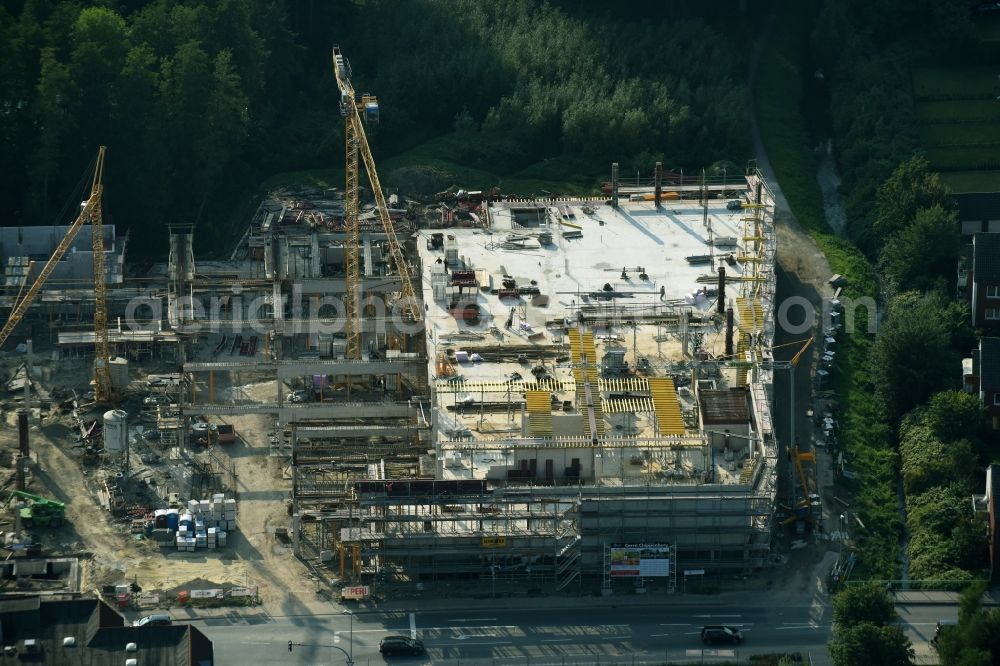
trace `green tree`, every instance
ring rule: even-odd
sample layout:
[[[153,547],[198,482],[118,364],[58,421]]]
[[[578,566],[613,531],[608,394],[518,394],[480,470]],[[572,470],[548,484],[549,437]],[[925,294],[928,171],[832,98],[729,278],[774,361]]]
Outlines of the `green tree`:
[[[863,623],[868,623],[876,625],[884,625],[891,621],[895,614],[893,601],[882,587],[874,583],[848,586],[837,594],[833,600],[833,618],[836,625],[841,628],[848,628]]]
[[[945,391],[937,393],[932,396],[924,413],[924,421],[942,441],[948,442],[960,439],[974,439],[978,436],[983,425],[985,413],[977,396],[963,391]]]
[[[47,48],[42,50],[36,101],[36,117],[38,122],[37,137],[29,166],[35,199],[34,208],[37,214],[32,221],[48,221],[50,197],[50,180],[57,175],[61,166],[64,144],[77,127],[76,109],[73,105],[75,86],[68,68],[58,60],[55,49]]]
[[[829,646],[835,666],[867,666],[875,663],[881,666],[907,666],[914,663],[915,653],[909,640],[900,626],[879,626],[865,621],[854,626],[839,628]]]
[[[950,288],[954,285],[955,266],[959,252],[960,235],[957,213],[936,203],[931,208],[917,210],[913,222],[900,229],[886,242],[881,254],[880,262],[883,273],[893,291],[904,290],[928,290],[942,280]]]
[[[915,156],[899,165],[879,189],[876,198],[876,213],[874,223],[874,231],[880,237],[887,239],[902,231],[915,221],[918,211],[931,208],[937,205],[946,211],[952,211],[955,206],[950,190],[942,183],[938,174],[930,169],[929,163],[923,156]]]
[[[931,486],[953,482],[963,482],[971,476],[975,460],[971,444],[968,440],[958,440],[945,443],[935,435],[934,431],[921,420],[916,423],[904,421],[900,430],[900,452],[904,484],[904,488],[908,496],[925,492]]]
[[[987,587],[984,583],[978,582],[971,585],[963,592],[959,607],[959,625],[952,627],[946,627],[941,631],[937,648],[942,666],[984,666],[996,663],[1000,658],[1000,609],[981,610],[981,597]]]
[[[938,296],[904,293],[891,300],[888,313],[872,348],[871,357],[872,372],[878,400],[891,422],[896,422],[906,413],[923,402],[935,391],[949,388],[949,384],[955,384],[955,368],[959,359],[951,346],[952,332],[946,319],[947,307]]]

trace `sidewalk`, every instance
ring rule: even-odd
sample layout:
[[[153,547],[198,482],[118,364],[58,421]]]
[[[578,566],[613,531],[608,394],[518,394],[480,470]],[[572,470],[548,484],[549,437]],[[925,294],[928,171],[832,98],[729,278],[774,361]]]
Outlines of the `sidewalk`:
[[[753,590],[708,595],[649,593],[643,595],[627,594],[612,596],[525,596],[489,598],[457,598],[439,597],[432,599],[417,599],[337,603],[332,601],[301,604],[292,612],[270,612],[265,606],[200,608],[194,607],[175,607],[165,611],[177,620],[227,617],[235,615],[251,616],[288,617],[340,615],[347,609],[356,614],[411,613],[443,611],[481,611],[488,608],[499,609],[517,609],[578,610],[581,605],[604,608],[631,607],[724,606],[738,608],[750,605],[767,605],[768,598]]]
[[[960,593],[947,591],[918,590],[914,591],[895,591],[893,594],[896,605],[958,605],[960,598]],[[1000,606],[1000,591],[990,590],[982,596],[982,606]]]

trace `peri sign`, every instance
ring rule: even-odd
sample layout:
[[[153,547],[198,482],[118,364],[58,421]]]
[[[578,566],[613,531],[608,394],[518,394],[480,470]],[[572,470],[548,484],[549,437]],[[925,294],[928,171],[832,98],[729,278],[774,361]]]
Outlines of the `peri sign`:
[[[610,546],[610,576],[615,577],[668,577],[671,547],[665,544],[627,544]]]

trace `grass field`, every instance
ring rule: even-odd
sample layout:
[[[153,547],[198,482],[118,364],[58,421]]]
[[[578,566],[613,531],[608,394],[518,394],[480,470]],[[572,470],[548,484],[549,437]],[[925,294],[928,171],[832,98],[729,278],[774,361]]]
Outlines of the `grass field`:
[[[912,73],[914,94],[917,100],[928,98],[941,99],[983,98],[1000,94],[1000,80],[997,76],[997,69],[992,67],[971,68],[915,68]]]
[[[987,100],[924,101],[916,103],[916,114],[920,123],[928,123],[980,122],[985,121],[1000,120],[1000,101],[993,99]]]
[[[928,158],[934,167],[943,171],[952,171],[995,170],[1000,168],[1000,147],[994,146],[970,147],[944,147],[938,148],[925,146]],[[1000,184],[995,184],[991,191],[1000,190]]]
[[[992,145],[997,152],[996,144],[1000,143],[1000,121],[995,122],[971,122],[943,124],[939,123],[923,125],[920,130],[921,140],[927,148],[953,145],[973,147]]]
[[[996,191],[1000,186],[1000,170],[977,170],[973,171],[960,171],[944,172],[940,174],[942,181],[955,193],[971,192],[985,192]]]
[[[990,174],[1000,168],[1000,93],[1000,79],[996,68],[923,68],[912,70],[912,80],[921,140],[933,167],[945,173],[958,172],[944,181],[956,191],[995,191],[1000,188],[1000,181],[990,182]],[[986,175],[975,175],[981,169]]]

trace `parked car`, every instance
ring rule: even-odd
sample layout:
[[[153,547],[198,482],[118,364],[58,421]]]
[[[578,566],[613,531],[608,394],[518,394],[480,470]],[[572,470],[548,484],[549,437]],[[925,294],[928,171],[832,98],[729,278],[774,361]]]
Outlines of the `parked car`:
[[[144,398],[143,403],[144,405],[148,406],[165,405],[169,404],[169,400],[166,396],[160,395],[151,395]]]
[[[742,210],[742,202],[738,199],[732,199],[727,202],[727,209],[732,210]]]
[[[384,656],[407,655],[417,656],[425,653],[425,648],[422,641],[404,636],[387,636],[381,640],[379,648],[380,653]]]
[[[154,626],[166,626],[172,624],[172,619],[170,615],[166,614],[153,614],[137,620],[133,623],[133,627]]]
[[[743,638],[741,630],[735,627],[718,625],[706,626],[701,630],[701,639],[704,644],[716,644],[720,643],[727,644],[737,644],[741,643]]]

